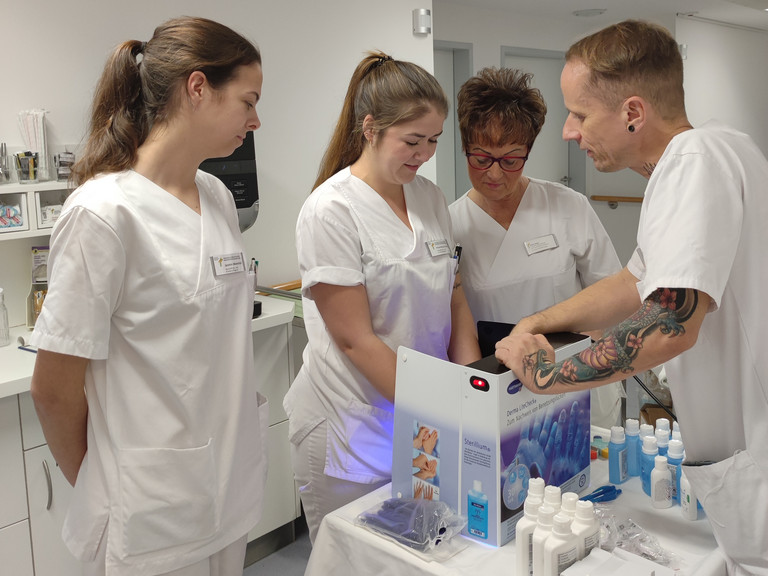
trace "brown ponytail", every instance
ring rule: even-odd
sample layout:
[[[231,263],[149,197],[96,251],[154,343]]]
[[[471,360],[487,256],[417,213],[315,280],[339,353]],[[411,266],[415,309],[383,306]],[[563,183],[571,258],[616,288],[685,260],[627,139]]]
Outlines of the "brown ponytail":
[[[180,88],[193,71],[202,71],[214,89],[221,88],[235,76],[239,67],[261,62],[261,54],[252,43],[226,26],[204,18],[184,17],[170,20],[155,29],[153,36],[147,43],[132,40],[120,44],[108,59],[95,91],[85,150],[72,169],[72,179],[75,185],[80,185],[97,174],[122,171],[131,168],[136,162],[138,148],[144,141],[154,125],[167,122],[180,106]]]
[[[340,116],[322,160],[313,190],[335,173],[355,162],[361,156],[365,140],[362,131],[363,121],[368,114],[374,118],[373,130],[380,132],[396,124],[413,120],[426,114],[431,106],[446,116],[448,111],[447,97],[434,76],[416,64],[396,60],[382,52],[369,52],[356,68],[350,81]]]

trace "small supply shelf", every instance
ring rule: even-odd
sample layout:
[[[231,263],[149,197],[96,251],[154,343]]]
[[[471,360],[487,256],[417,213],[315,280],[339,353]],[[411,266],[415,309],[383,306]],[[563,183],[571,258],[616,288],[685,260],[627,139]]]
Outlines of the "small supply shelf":
[[[67,181],[42,181],[28,184],[12,183],[0,184],[0,211],[0,216],[5,219],[0,221],[0,241],[50,235],[52,227],[64,201],[71,191]]]

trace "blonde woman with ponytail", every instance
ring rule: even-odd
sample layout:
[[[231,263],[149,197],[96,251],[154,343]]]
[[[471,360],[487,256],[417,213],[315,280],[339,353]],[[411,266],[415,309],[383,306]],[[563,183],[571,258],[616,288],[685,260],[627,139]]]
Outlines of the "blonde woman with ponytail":
[[[445,198],[438,187],[416,173],[422,164],[433,157],[448,109],[447,98],[433,76],[415,64],[399,61],[381,52],[368,53],[352,76],[340,117],[320,168],[315,188],[300,212],[296,233],[305,321],[309,341],[304,353],[304,364],[283,403],[289,416],[293,468],[313,542],[323,515],[390,481],[392,462],[392,431],[397,347],[402,345],[444,359],[465,364],[480,358],[475,329],[457,273],[454,244]]]

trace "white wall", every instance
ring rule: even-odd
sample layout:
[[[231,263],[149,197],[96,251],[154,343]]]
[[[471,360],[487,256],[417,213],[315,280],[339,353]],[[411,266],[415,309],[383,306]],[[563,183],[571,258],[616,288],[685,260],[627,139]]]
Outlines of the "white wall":
[[[45,10],[45,17],[34,17],[34,28],[29,28],[30,7],[20,2],[4,2],[0,24],[0,52],[3,56],[2,90],[0,94],[0,137],[12,150],[23,146],[15,117],[20,110],[39,107],[47,110],[48,134],[54,152],[83,140],[93,89],[108,53],[116,44],[128,39],[149,40],[155,26],[169,18],[182,15],[205,16],[229,25],[258,44],[262,51],[264,76],[263,95],[259,110],[263,126],[255,135],[260,194],[260,212],[256,225],[244,234],[248,256],[260,260],[260,283],[273,284],[299,278],[293,233],[297,214],[313,183],[321,157],[339,113],[350,76],[366,50],[381,49],[400,59],[412,61],[433,70],[432,36],[412,35],[412,9],[431,8],[431,0],[389,0],[385,3],[355,0],[286,0],[279,2],[260,0],[135,0],[131,2],[98,2],[94,0],[72,0],[68,2],[46,2],[32,11]],[[0,242],[4,258],[12,258],[21,270],[3,268],[1,280],[11,274],[28,274],[28,241]],[[9,293],[12,324],[23,324],[23,293]],[[423,168],[424,175],[434,178],[434,165]]]
[[[685,76],[686,105],[690,122],[696,126],[712,118],[716,118],[750,135],[761,148],[764,154],[768,155],[768,108],[765,101],[768,90],[768,67],[765,62],[768,51],[768,32],[758,32],[684,18],[677,18],[676,37],[679,43],[686,45]]]

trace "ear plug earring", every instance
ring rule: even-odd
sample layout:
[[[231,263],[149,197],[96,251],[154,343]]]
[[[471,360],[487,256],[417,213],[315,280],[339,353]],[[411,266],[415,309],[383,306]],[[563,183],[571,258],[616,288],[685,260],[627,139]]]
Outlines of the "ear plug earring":
[[[627,128],[629,132],[634,132],[635,130],[635,129],[634,125],[628,125],[628,128]]]

